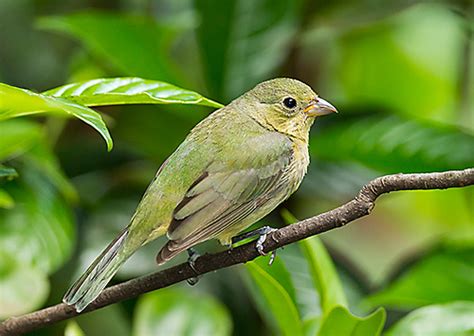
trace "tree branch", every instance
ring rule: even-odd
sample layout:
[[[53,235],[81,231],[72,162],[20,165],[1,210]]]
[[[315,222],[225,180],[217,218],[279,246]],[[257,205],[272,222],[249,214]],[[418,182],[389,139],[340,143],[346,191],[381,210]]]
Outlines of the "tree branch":
[[[417,190],[440,189],[469,186],[474,184],[474,168],[462,170],[437,173],[403,174],[388,175],[374,179],[364,186],[353,200],[335,209],[282,228],[272,233],[264,243],[264,251],[271,251],[314,235],[343,226],[350,222],[369,214],[375,205],[375,201],[380,195],[394,191],[405,190]],[[132,298],[144,293],[163,288],[193,277],[223,268],[252,260],[259,256],[254,241],[241,246],[214,254],[207,254],[198,258],[195,263],[196,274],[192,268],[186,263],[181,264],[159,272],[127,281],[105,289],[99,297],[84,310],[82,314],[128,299]],[[13,317],[0,324],[0,335],[13,335],[28,332],[79,315],[73,307],[61,303],[35,312],[17,317]]]

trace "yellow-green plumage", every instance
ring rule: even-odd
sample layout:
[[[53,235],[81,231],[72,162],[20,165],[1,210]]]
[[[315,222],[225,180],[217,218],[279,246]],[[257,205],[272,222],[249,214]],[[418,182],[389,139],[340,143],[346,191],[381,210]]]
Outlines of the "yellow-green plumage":
[[[336,111],[332,106],[317,96],[309,86],[296,80],[281,78],[261,83],[253,89],[210,115],[195,127],[184,141],[161,167],[143,197],[129,225],[116,240],[112,242],[65,295],[64,302],[74,305],[79,312],[93,301],[114,275],[120,265],[126,260],[142,245],[166,233],[169,241],[158,254],[157,261],[160,265],[182,251],[204,241],[215,238],[225,245],[229,245],[232,237],[269,213],[298,188],[309,164],[308,143],[309,130],[316,116]]]

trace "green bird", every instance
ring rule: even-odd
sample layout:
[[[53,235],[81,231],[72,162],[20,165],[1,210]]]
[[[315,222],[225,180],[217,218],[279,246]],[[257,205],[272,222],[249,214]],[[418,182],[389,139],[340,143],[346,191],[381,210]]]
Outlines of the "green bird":
[[[63,301],[81,311],[98,296],[120,267],[137,249],[160,236],[167,235],[168,241],[158,254],[156,259],[159,266],[181,252],[209,239],[218,239],[223,245],[231,246],[233,237],[268,214],[297,190],[306,172],[309,161],[308,144],[310,128],[316,117],[338,112],[331,104],[321,98],[307,85],[295,79],[278,78],[263,82],[222,108],[212,113],[198,124],[169,158],[162,164],[139,204],[129,224],[108,246],[66,293]],[[258,240],[257,249],[262,253],[262,239]]]

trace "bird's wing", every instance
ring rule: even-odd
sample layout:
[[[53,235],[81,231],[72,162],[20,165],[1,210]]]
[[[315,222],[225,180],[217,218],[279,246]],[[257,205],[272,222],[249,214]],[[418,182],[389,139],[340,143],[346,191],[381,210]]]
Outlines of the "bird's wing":
[[[168,260],[178,253],[202,241],[215,237],[233,225],[239,223],[270,199],[282,184],[284,176],[292,157],[292,149],[290,141],[284,141],[279,137],[263,137],[253,144],[245,151],[240,151],[224,160],[217,158],[191,186],[184,197],[174,210],[173,218],[168,230],[168,236],[171,240],[157,258],[163,261]]]

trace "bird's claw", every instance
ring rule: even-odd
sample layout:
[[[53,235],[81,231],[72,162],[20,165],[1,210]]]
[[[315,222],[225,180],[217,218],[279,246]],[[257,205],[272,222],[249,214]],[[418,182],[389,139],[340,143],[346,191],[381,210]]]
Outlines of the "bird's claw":
[[[186,280],[188,284],[192,286],[198,283],[199,280],[198,273],[195,267],[195,262],[200,256],[198,252],[192,248],[190,248],[187,250],[188,254],[188,259],[187,261],[191,269],[195,272],[196,276],[188,279]]]
[[[256,243],[256,248],[259,254],[263,256],[266,256],[267,254],[264,250],[263,244],[266,240],[268,235],[269,234],[277,230],[266,225],[266,227],[261,228],[263,229]],[[270,259],[268,265],[272,265],[275,259],[276,255],[276,250],[272,250],[271,253]]]

